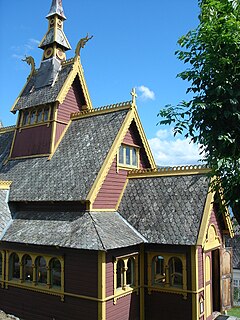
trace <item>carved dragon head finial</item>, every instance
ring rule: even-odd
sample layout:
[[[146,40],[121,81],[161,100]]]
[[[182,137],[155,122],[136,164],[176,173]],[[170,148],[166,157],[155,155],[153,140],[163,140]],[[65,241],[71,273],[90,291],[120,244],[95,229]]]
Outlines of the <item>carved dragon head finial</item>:
[[[88,32],[86,36],[87,37],[85,37],[81,39],[80,40],[77,45],[75,51],[75,59],[77,59],[80,55],[80,50],[85,47],[86,43],[91,39],[93,38],[93,35],[89,37]]]
[[[27,62],[28,65],[31,65],[31,70],[30,74],[28,78],[30,78],[35,72],[36,71],[35,66],[35,62],[33,57],[31,56],[25,56],[25,59],[22,59],[22,61]]]

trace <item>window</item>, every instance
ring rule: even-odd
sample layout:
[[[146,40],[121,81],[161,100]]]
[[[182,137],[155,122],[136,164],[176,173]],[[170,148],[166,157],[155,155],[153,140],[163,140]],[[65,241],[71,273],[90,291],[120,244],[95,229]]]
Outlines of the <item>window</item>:
[[[183,285],[183,272],[182,263],[180,259],[176,257],[174,257],[169,260],[169,266],[170,280],[170,284],[171,286],[182,287]]]
[[[164,290],[171,291],[175,291],[182,290],[179,292],[183,292],[183,290],[187,290],[187,285],[186,262],[186,256],[183,254],[178,254],[162,253],[164,254],[148,252],[148,257],[148,283],[149,291],[151,291],[151,287],[157,288],[161,291],[166,291]]]
[[[138,159],[139,149],[135,147],[126,145],[121,145],[118,156],[118,164],[121,166],[128,167],[132,167],[137,168],[138,166]]]
[[[38,256],[36,260],[36,282],[41,284],[47,284],[47,266],[46,261],[42,256]]]
[[[20,263],[18,255],[16,253],[12,253],[10,257],[9,266],[9,275],[10,279],[20,279]]]
[[[152,284],[162,284],[166,282],[166,278],[164,262],[164,258],[161,256],[154,256],[152,260]]]
[[[61,287],[61,265],[60,261],[56,258],[53,258],[50,262],[50,266],[51,282],[51,286],[54,287]]]
[[[136,254],[134,254],[130,256],[117,257],[114,263],[114,272],[115,276],[114,283],[114,290],[118,292],[122,290],[125,291],[130,290],[132,291],[137,285],[138,275],[138,254],[134,253]]]
[[[33,275],[32,260],[30,256],[28,255],[24,255],[23,260],[23,280],[26,281],[32,281],[33,279]]]
[[[49,121],[51,107],[46,107],[45,108],[37,109],[31,109],[31,111],[28,110],[22,111],[22,114],[20,124],[22,126],[32,125],[38,123],[46,122]]]

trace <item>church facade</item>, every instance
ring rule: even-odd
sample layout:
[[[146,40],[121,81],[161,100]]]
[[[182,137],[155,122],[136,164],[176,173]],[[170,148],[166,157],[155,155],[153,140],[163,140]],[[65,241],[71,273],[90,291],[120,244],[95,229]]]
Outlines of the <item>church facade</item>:
[[[225,236],[234,236],[229,214],[219,195],[210,190],[209,168],[197,166],[157,168],[137,112],[135,94],[133,89],[132,100],[98,108],[92,106],[80,59],[80,52],[90,38],[88,35],[77,43],[74,57],[67,60],[65,52],[71,48],[63,29],[65,18],[61,0],[53,0],[48,16],[48,29],[39,46],[44,51],[40,67],[36,69],[34,59],[30,57],[25,58],[31,69],[25,85],[10,111],[19,115],[15,126],[0,128],[0,309],[26,320],[64,320],[68,319],[111,320],[149,320],[181,318],[191,320],[211,320],[213,311],[223,311],[231,306],[231,251],[225,247]]]

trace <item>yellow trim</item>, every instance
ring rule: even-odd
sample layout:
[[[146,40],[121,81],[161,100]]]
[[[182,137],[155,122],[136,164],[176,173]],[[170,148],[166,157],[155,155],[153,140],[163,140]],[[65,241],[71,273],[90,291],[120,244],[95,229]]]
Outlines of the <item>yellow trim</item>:
[[[7,161],[11,158],[12,153],[15,142],[17,130],[16,128],[15,130],[12,142],[9,154]]]
[[[99,251],[98,254],[98,299],[100,300],[104,300],[106,296],[106,253],[102,251]],[[105,320],[106,318],[106,302],[104,301],[99,301],[98,304],[98,320]]]
[[[187,290],[187,278],[186,259],[186,255],[181,253],[171,252],[173,253],[153,252],[148,252],[148,294],[151,294],[152,291],[156,291],[173,293],[182,294],[185,300],[186,298],[187,300],[187,294],[190,290]],[[182,271],[183,283],[182,288],[177,287],[173,286],[170,285],[169,262],[171,258],[177,258],[181,260],[182,264]],[[152,261],[155,256],[159,256],[163,257],[164,261],[164,267],[166,274],[166,281],[162,286],[157,284],[152,284]]]
[[[115,212],[116,210],[116,208],[108,209],[110,208],[104,209],[105,208],[97,209],[93,208],[92,207],[91,212]]]
[[[203,247],[206,237],[208,226],[209,221],[213,205],[214,197],[214,193],[213,193],[210,191],[207,196],[207,198],[205,204],[204,210],[201,223],[197,241],[197,245]]]
[[[192,290],[196,292],[198,291],[198,271],[199,273],[198,266],[198,248],[193,246],[192,248],[191,246],[191,264],[192,268],[191,272],[192,284]],[[194,294],[192,296],[192,319],[198,319],[199,311],[199,306],[198,295]]]
[[[10,132],[15,130],[16,128],[16,126],[14,125],[12,126],[4,127],[0,128],[0,134]]]
[[[138,114],[136,108],[133,108],[134,112],[134,119],[136,123],[141,139],[143,143],[144,148],[147,155],[148,159],[149,160],[151,169],[152,169],[156,168],[156,164],[154,159],[153,156],[152,152],[147,139],[143,128]]]
[[[103,164],[87,196],[86,200],[90,201],[91,204],[93,204],[102,185],[105,179],[114,159],[122,142],[133,119],[134,114],[132,109],[130,109],[127,114],[122,125],[120,130],[119,131]]]
[[[56,151],[64,136],[70,125],[72,121],[70,120],[69,122],[64,129],[54,148],[51,154],[49,155],[48,160],[51,160]]]
[[[217,236],[217,231],[215,226],[213,225],[215,224],[212,224],[208,227],[206,239],[203,246],[205,252],[206,251],[211,250],[217,248],[221,246],[221,241],[218,235]]]
[[[51,137],[50,154],[54,153],[53,152],[55,143],[56,136],[56,132],[57,118],[57,111],[58,103],[56,102],[54,107],[53,110],[53,119],[52,132]]]
[[[203,166],[193,165],[189,166],[179,166],[169,167],[149,169],[139,169],[133,170],[128,173],[128,178],[144,178],[153,177],[170,176],[174,176],[191,175],[196,174],[194,175],[201,174],[206,174],[210,172],[210,169]]]
[[[92,105],[90,97],[86,83],[83,73],[83,69],[79,59],[75,60],[71,60],[67,62],[69,63],[62,63],[62,66],[72,63],[73,67],[61,89],[58,95],[56,100],[61,104],[62,104],[73,82],[77,75],[79,76],[80,84],[82,88],[87,107],[88,109],[92,109]]]
[[[144,281],[145,274],[144,261],[144,244],[140,244],[140,280],[140,320],[144,320],[145,318],[145,298]]]
[[[9,190],[12,183],[12,181],[4,181],[0,180],[0,190]]]
[[[116,211],[117,211],[121,202],[123,196],[125,191],[128,184],[128,180],[127,178],[120,194],[118,201],[116,205],[116,209],[115,207]]]
[[[87,117],[95,116],[97,115],[110,113],[118,111],[131,109],[132,107],[129,100],[125,102],[119,103],[111,105],[104,106],[99,108],[89,109],[91,110],[85,110],[71,114],[71,119],[74,120],[75,120]]]

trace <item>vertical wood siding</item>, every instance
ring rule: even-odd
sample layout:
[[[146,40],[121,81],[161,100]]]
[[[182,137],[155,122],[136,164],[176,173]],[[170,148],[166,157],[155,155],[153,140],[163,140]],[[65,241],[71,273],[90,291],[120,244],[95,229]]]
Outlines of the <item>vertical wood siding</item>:
[[[57,123],[56,126],[56,130],[55,141],[55,145],[56,145],[58,141],[61,136],[61,135],[64,130],[66,126],[66,125],[61,123]]]
[[[69,121],[71,113],[75,112],[79,112],[81,109],[83,104],[85,104],[83,94],[78,78],[76,78],[73,83],[68,92],[63,103],[59,105],[58,109],[57,120],[62,121],[67,123]]]
[[[198,285],[200,290],[204,285],[204,277],[203,260],[203,252],[201,246],[199,246],[198,249]]]
[[[86,319],[98,320],[98,302],[94,301],[67,296],[66,295],[63,303],[58,296],[53,296],[48,294],[31,291],[23,288],[16,288],[9,285],[8,289],[0,289],[0,308],[6,312],[17,316],[26,320],[64,320],[69,319],[73,320]],[[93,297],[98,297],[98,253],[94,251],[82,250],[61,249],[57,250],[53,248],[29,246],[26,249],[26,246],[16,245],[15,248],[16,251],[36,252],[40,254],[60,255],[64,256],[64,265],[65,269],[64,274],[65,292]],[[14,250],[14,247],[10,244],[5,244],[4,249]],[[2,244],[0,249],[3,249]]]
[[[157,320],[161,319],[178,320],[176,319],[192,320],[192,302],[191,295],[187,295],[187,300],[184,300],[182,296],[177,294],[172,294],[156,292],[152,292],[150,296],[145,290],[145,300],[146,320]]]
[[[16,157],[27,156],[42,154],[47,154],[50,152],[50,148],[51,136],[52,126],[42,125],[44,126],[40,126],[22,129],[21,132],[17,131],[13,149],[12,153],[12,157]]]
[[[94,202],[93,207],[94,209],[105,208],[115,208],[117,204],[119,198],[124,186],[127,176],[127,170],[119,170],[117,173],[117,169],[116,158],[115,158],[106,177],[100,190]]]
[[[109,320],[139,320],[139,307],[140,309],[139,301],[139,297],[140,296],[135,293],[131,294],[126,295],[128,296],[118,298],[116,304],[114,305],[112,300],[108,301],[106,305],[106,319]]]

